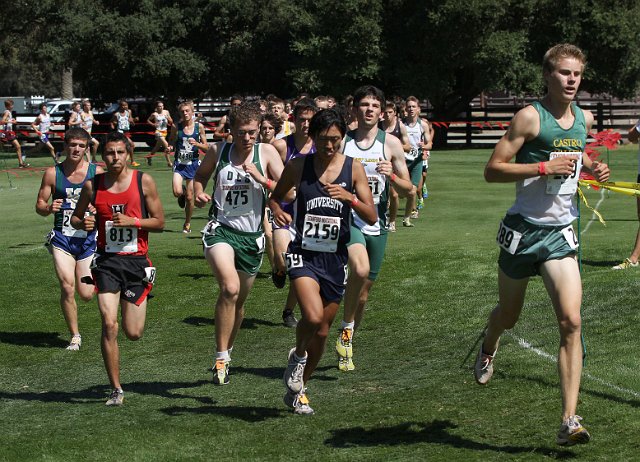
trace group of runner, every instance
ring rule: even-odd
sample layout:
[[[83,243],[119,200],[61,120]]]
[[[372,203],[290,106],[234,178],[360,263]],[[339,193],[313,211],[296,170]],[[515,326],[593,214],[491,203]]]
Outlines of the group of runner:
[[[274,97],[265,115],[258,104],[237,99],[216,132],[217,142],[209,145],[188,101],[179,105],[181,120],[172,127],[167,142],[156,147],[174,155],[173,193],[187,210],[183,232],[189,232],[192,208],[209,206],[209,221],[202,231],[204,255],[220,288],[215,306],[215,356],[212,367],[214,385],[228,385],[232,351],[244,316],[244,306],[267,249],[264,230],[272,223],[272,261],[274,285],[283,288],[289,275],[291,296],[283,316],[291,315],[297,301],[302,315],[296,323],[296,345],[289,351],[283,379],[285,387],[284,403],[297,414],[313,414],[307,394],[308,383],[324,351],[341,299],[345,299],[343,316],[335,344],[340,371],[353,371],[353,336],[362,322],[364,307],[381,268],[390,224],[387,213],[393,191],[408,200],[404,224],[411,227],[411,212],[432,137],[428,122],[420,118],[417,100],[407,99],[408,120],[404,125],[397,120],[398,108],[377,88],[367,84],[354,92],[350,117],[335,108],[320,109],[310,98],[300,98],[293,107],[293,125],[285,129],[284,102]],[[558,363],[562,396],[562,419],[556,442],[565,445],[587,442],[591,437],[576,414],[581,371],[580,323],[581,283],[575,256],[577,244],[571,223],[577,217],[574,199],[580,169],[590,171],[599,182],[609,178],[607,165],[591,160],[583,151],[594,116],[573,103],[584,69],[585,57],[577,47],[565,44],[553,47],[545,54],[543,65],[547,96],[518,112],[486,165],[485,176],[489,182],[516,182],[516,202],[499,226],[499,303],[492,312],[474,369],[477,382],[485,385],[492,376],[500,334],[517,322],[529,277],[541,274],[556,312],[561,339]],[[81,342],[73,293],[74,285],[83,298],[89,299],[94,285],[103,322],[102,351],[112,389],[107,405],[121,405],[125,396],[119,379],[118,304],[122,310],[123,331],[134,341],[143,334],[147,300],[156,272],[147,256],[148,233],[164,229],[164,214],[152,177],[127,167],[131,143],[118,131],[108,135],[103,150],[104,172],[83,158],[92,140],[85,130],[71,127],[65,135],[65,161],[45,171],[35,209],[42,215],[55,214],[55,226],[48,239],[61,287],[61,304],[73,338],[68,349],[79,349]],[[160,118],[164,108],[159,105],[153,119],[161,126],[169,120]],[[213,182],[212,193],[206,192],[209,181]],[[200,161],[199,150],[207,151]]]

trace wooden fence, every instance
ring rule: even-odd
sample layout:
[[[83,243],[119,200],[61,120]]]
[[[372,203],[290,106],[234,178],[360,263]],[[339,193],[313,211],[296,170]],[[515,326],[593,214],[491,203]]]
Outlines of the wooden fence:
[[[496,98],[486,99],[483,104],[478,97],[469,106],[466,112],[451,120],[443,121],[432,118],[432,108],[428,105],[423,106],[423,115],[431,121],[435,130],[442,133],[436,133],[436,137],[440,142],[439,148],[482,147],[493,147],[504,134],[513,115],[518,111],[534,100],[534,98]],[[620,133],[625,140],[629,128],[640,119],[640,101],[622,101],[611,98],[577,97],[576,101],[580,107],[593,113],[595,120],[591,132],[599,132],[603,130],[610,129]]]

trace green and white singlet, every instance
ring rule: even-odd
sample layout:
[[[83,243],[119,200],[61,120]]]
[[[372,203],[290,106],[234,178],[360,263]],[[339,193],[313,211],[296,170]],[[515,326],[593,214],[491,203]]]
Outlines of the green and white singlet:
[[[378,219],[375,224],[369,225],[360,218],[356,213],[352,211],[354,225],[360,229],[364,234],[373,235],[379,235],[386,232],[386,214],[388,206],[388,193],[389,185],[387,176],[376,171],[377,163],[386,159],[384,151],[386,133],[384,130],[378,129],[375,140],[371,146],[365,149],[360,148],[354,139],[355,131],[351,131],[346,134],[344,142],[343,153],[347,156],[354,158],[354,160],[360,161],[364,167],[370,188],[372,192],[374,203],[376,207]]]
[[[230,156],[235,144],[224,143],[216,168],[214,176],[214,184],[213,201],[209,213],[209,218],[232,229],[246,233],[263,232],[263,219],[266,201],[266,192],[263,186],[254,180],[249,173],[245,172],[241,165],[235,165],[230,162]],[[254,144],[252,163],[256,165],[259,172],[264,175],[264,170],[261,165],[260,155],[261,149],[261,143]]]
[[[516,155],[516,163],[524,164],[529,163],[545,162],[560,156],[572,154],[579,156],[574,173],[569,176],[554,175],[533,177],[516,182],[516,200],[512,207],[507,211],[508,215],[520,214],[529,222],[541,225],[566,225],[574,221],[579,216],[574,199],[582,165],[582,154],[586,146],[587,132],[585,118],[582,110],[573,102],[571,106],[575,119],[572,127],[566,130],[559,126],[552,114],[538,101],[531,104],[540,116],[540,130],[536,138],[524,144]]]

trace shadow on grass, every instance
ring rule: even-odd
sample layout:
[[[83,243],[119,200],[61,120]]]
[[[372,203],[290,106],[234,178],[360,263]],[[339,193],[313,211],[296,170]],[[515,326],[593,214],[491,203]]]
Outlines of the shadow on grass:
[[[53,402],[83,404],[90,404],[106,400],[110,387],[106,385],[97,385],[81,390],[68,392],[58,391],[51,391],[35,392],[31,391],[17,392],[10,392],[0,391],[0,400],[15,400],[30,401]],[[123,383],[123,388],[126,393],[130,392],[142,395],[151,395],[173,399],[177,398],[182,399],[192,399],[204,404],[214,404],[213,398],[207,396],[201,397],[178,393],[174,390],[189,388],[194,388],[206,385],[210,385],[211,380],[199,380],[194,382],[160,382],[156,381]]]
[[[204,258],[202,255],[198,255],[174,254],[169,254],[168,253],[167,258],[171,260],[181,259],[188,260],[204,260]]]
[[[331,446],[336,448],[386,446],[394,446],[423,443],[430,443],[448,445],[457,448],[468,449],[480,451],[492,451],[509,454],[538,454],[559,459],[569,459],[577,456],[573,452],[565,450],[558,450],[549,448],[530,446],[517,446],[513,445],[501,446],[471,440],[451,433],[449,429],[454,429],[458,426],[451,421],[435,420],[431,422],[408,422],[389,427],[382,427],[367,429],[361,427],[330,430],[332,436],[324,441],[325,445]]]
[[[182,273],[178,275],[181,277],[188,277],[194,280],[198,280],[208,278],[212,278],[212,275],[209,273]]]
[[[244,329],[256,329],[260,326],[267,326],[271,327],[276,326],[281,326],[281,324],[270,321],[253,318],[245,318],[242,323],[241,328]],[[184,319],[183,318],[183,322],[197,327],[205,326],[214,325],[214,319],[212,318],[197,316],[191,316]]]
[[[583,376],[581,382],[580,393],[615,402],[619,404],[628,405],[635,408],[640,408],[640,400],[636,398],[627,398],[620,396],[621,395],[628,394],[621,387],[619,390],[620,395],[616,395],[605,392],[593,390],[590,386],[595,381]],[[559,383],[545,380],[541,378],[512,374],[504,374],[504,377],[512,379],[521,380],[538,383],[547,387],[555,389],[559,388]],[[609,388],[618,386],[614,384],[609,385],[601,382],[601,386]],[[629,390],[634,393],[636,391]]]
[[[0,343],[4,343],[21,346],[29,346],[41,348],[63,348],[67,346],[68,342],[61,338],[59,333],[53,332],[0,332]]]
[[[188,414],[205,414],[218,415],[241,420],[252,423],[266,421],[267,419],[280,418],[287,416],[289,414],[287,411],[274,408],[260,407],[226,406],[204,406],[195,408],[183,407],[171,407],[163,409],[160,411],[170,416],[178,416]]]
[[[264,367],[260,368],[256,367],[247,367],[239,366],[235,367],[232,365],[231,370],[231,374],[235,375],[244,373],[269,379],[274,379],[281,380],[286,366],[286,361],[283,361],[283,365],[280,367]],[[313,381],[335,381],[339,379],[336,377],[324,375],[319,375],[319,373],[336,369],[335,366],[323,366],[316,369],[312,378]]]
[[[614,266],[619,264],[623,259],[625,257],[620,257],[620,259],[616,260],[606,260],[602,261],[588,260],[583,259],[582,264],[586,266],[597,267],[606,267],[610,268]]]
[[[7,247],[7,249],[19,249],[27,247],[31,247],[35,245],[42,244],[42,241],[38,241],[40,242],[22,243],[17,244]]]

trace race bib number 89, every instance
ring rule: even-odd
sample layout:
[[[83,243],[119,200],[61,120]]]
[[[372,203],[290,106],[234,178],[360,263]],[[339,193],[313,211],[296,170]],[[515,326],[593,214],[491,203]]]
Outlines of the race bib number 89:
[[[522,237],[522,234],[510,228],[503,223],[505,222],[501,222],[499,228],[498,233],[496,239],[497,244],[503,249],[507,252],[512,255],[516,252],[518,245]]]

